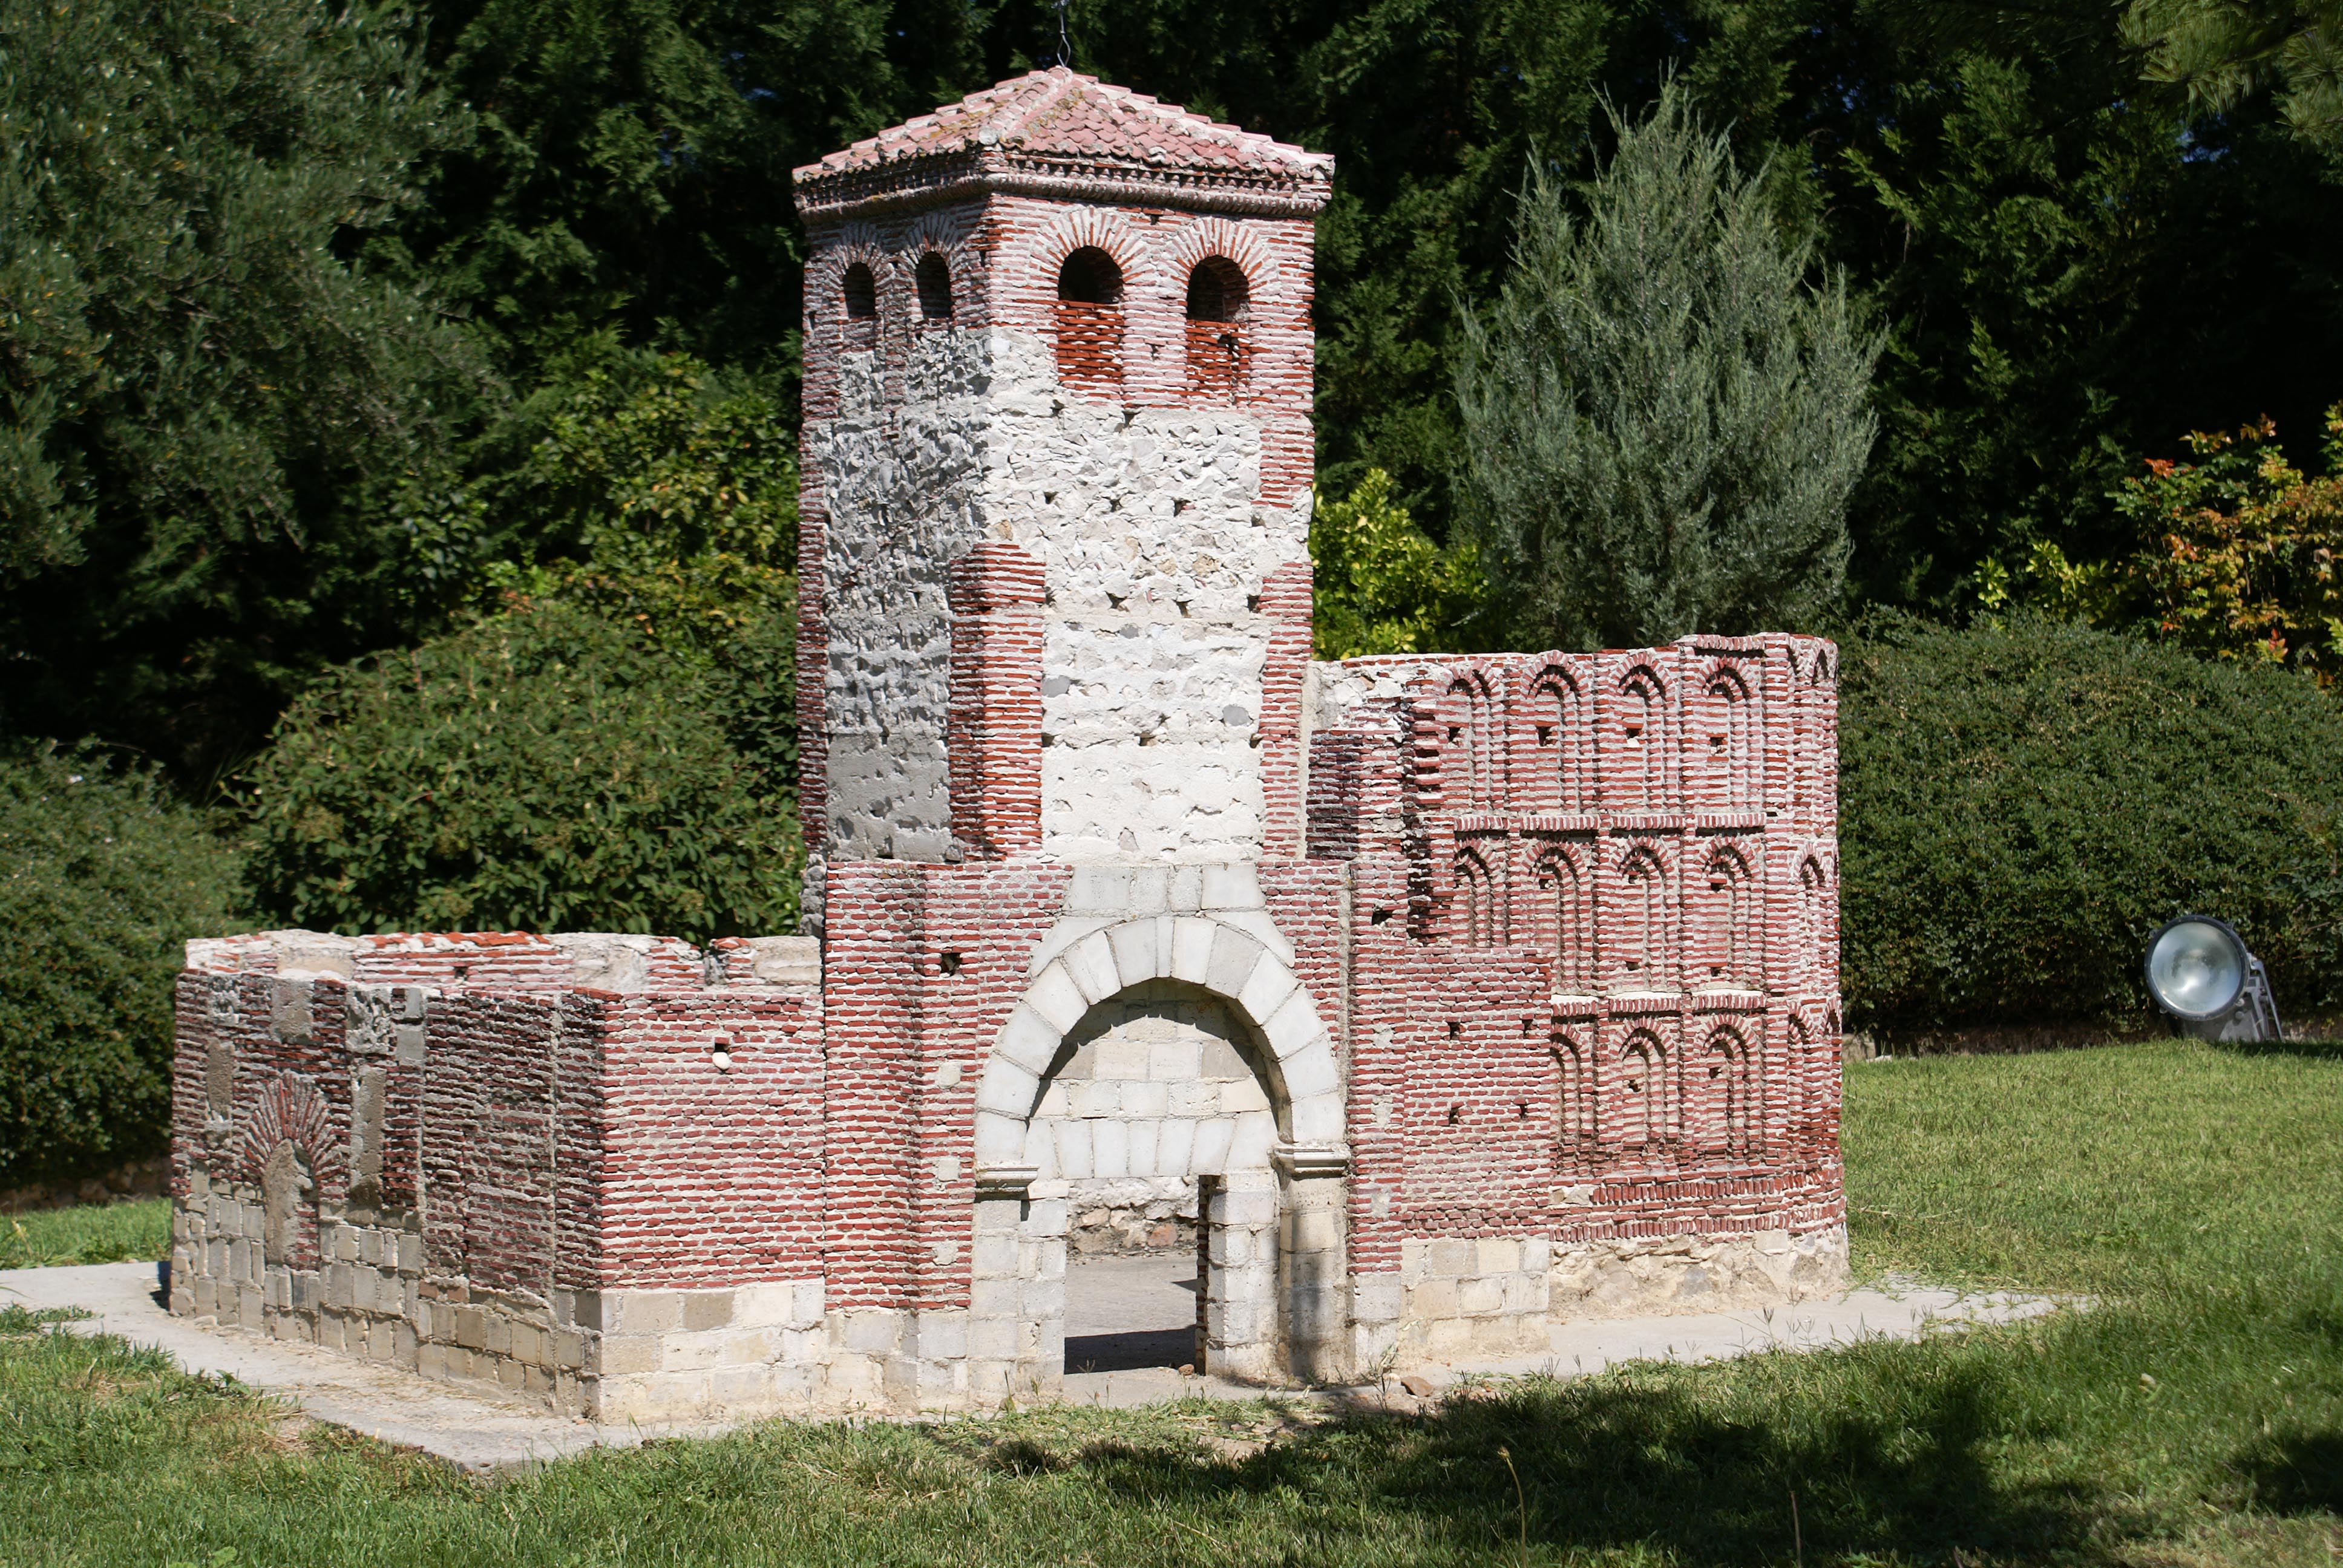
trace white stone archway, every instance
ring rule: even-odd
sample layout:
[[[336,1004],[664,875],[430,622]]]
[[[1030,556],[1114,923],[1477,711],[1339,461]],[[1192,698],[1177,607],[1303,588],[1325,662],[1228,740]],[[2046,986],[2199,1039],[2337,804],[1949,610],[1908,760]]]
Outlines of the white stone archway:
[[[1215,1372],[1257,1382],[1283,1374],[1327,1377],[1341,1372],[1348,1343],[1343,1187],[1348,1168],[1342,1091],[1332,1040],[1292,962],[1292,950],[1261,909],[1062,920],[1037,951],[1030,985],[996,1039],[975,1098],[977,1202],[970,1335],[971,1387],[992,1395],[1052,1391],[1062,1374],[1065,1263],[1069,1184],[1027,1161],[1029,1127],[1059,1048],[1095,1006],[1156,981],[1175,980],[1219,998],[1259,1037],[1280,1138],[1262,1168],[1232,1171],[1210,1185],[1200,1219],[1210,1234],[1203,1277],[1205,1367]]]

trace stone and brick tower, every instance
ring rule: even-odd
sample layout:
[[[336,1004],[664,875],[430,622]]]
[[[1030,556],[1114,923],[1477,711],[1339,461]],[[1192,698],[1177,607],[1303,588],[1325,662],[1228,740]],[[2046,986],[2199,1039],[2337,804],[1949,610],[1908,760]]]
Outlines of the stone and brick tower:
[[[799,196],[812,244],[806,276],[800,660],[804,800],[809,850],[823,862],[1039,859],[1060,863],[1197,864],[1301,851],[1299,705],[1309,652],[1307,527],[1312,470],[1312,219],[1329,196],[1332,161],[1059,68],[1020,77],[799,170]]]
[[[601,1418],[993,1404],[1063,1387],[1070,1252],[1138,1244],[1195,1249],[1195,1364],[1235,1379],[1337,1378],[1395,1362],[1544,1354],[1570,1319],[1789,1302],[1835,1289],[1845,1268],[1838,1124],[1835,649],[1811,637],[1688,638],[1661,649],[1311,659],[1312,220],[1329,195],[1330,161],[1060,68],[1009,81],[797,172],[807,227],[800,672],[809,934],[689,944],[639,934],[260,935],[192,943],[180,985],[174,1107],[174,1309],[458,1378],[489,1379]]]

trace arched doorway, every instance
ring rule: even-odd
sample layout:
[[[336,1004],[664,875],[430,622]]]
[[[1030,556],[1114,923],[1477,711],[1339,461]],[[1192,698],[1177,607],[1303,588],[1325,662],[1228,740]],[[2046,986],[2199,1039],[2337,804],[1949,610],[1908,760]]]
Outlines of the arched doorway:
[[[1348,1361],[1342,1100],[1332,1044],[1273,930],[1250,930],[1205,915],[1130,920],[1076,940],[1042,965],[997,1040],[977,1098],[977,1202],[970,1330],[973,1392],[1009,1396],[1055,1390],[1065,1368],[1067,1258],[1106,1182],[1142,1180],[1193,1191],[1199,1307],[1194,1365],[1243,1382],[1336,1374]]]
[[[1252,1318],[1275,1298],[1275,1236],[1248,1217],[1244,1193],[1275,1193],[1272,1152],[1279,1141],[1275,1108],[1282,1092],[1264,1041],[1228,1002],[1196,984],[1168,979],[1148,980],[1093,1005],[1063,1040],[1041,1085],[1027,1135],[1027,1161],[1040,1180],[1063,1181],[1067,1201],[1067,1372],[1182,1365],[1220,1372],[1275,1332]]]

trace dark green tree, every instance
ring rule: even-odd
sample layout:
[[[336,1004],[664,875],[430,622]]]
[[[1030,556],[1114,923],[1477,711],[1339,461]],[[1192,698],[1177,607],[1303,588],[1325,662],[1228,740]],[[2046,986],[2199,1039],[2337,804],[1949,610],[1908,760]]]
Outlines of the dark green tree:
[[[186,940],[232,930],[244,911],[236,858],[189,808],[174,800],[150,770],[125,766],[99,752],[39,747],[0,753],[0,933],[11,958],[0,970],[0,1185],[77,1175],[155,1151],[164,1141],[170,1096],[173,989]]]
[[[1881,32],[1859,111],[1819,117],[1816,142],[1833,173],[1827,246],[1875,301],[1889,339],[1875,385],[1882,440],[1851,510],[1855,584],[1871,598],[1950,610],[1974,605],[1979,586],[2053,542],[2077,561],[2108,558],[2131,542],[2110,498],[2144,455],[2180,457],[2177,430],[2237,427],[2269,413],[2285,427],[2313,428],[2333,395],[2332,364],[2343,349],[2343,213],[2314,156],[2286,135],[2265,103],[2199,118],[2143,85],[2101,7],[2057,5],[2004,15],[1991,36]]]
[[[1738,173],[1725,138],[1699,126],[1684,89],[1670,83],[1646,121],[1616,125],[1618,146],[1586,190],[1581,216],[1551,175],[1534,170],[1523,193],[1512,273],[1486,324],[1470,318],[1457,391],[1483,559],[1501,601],[1511,600],[1531,645],[1582,648],[1662,642],[1688,633],[1810,628],[1837,606],[1848,549],[1844,510],[1876,431],[1863,404],[1877,346],[1856,323],[1842,278],[1816,276],[1811,240],[1783,233],[1759,173]]]
[[[2186,88],[2191,99],[2218,111],[2229,109],[2249,94],[2275,85],[2279,111],[2296,136],[2326,153],[2343,171],[2343,5],[2336,0],[2133,0],[2123,25],[2127,40],[2147,51],[2148,78]]]
[[[906,0],[427,0],[436,79],[477,110],[480,135],[434,160],[428,203],[377,251],[468,309],[522,394],[560,384],[617,351],[680,349],[719,364],[787,371],[793,364],[802,251],[789,183],[792,167],[984,84],[974,31],[990,9]]]
[[[462,339],[423,297],[350,259],[351,245],[413,204],[416,161],[462,139],[466,116],[425,80],[408,26],[396,11],[288,0],[0,0],[0,725],[22,733],[104,732],[174,762],[196,781],[254,739],[311,668],[412,635],[417,597],[386,498],[442,458],[447,420],[478,385]]]

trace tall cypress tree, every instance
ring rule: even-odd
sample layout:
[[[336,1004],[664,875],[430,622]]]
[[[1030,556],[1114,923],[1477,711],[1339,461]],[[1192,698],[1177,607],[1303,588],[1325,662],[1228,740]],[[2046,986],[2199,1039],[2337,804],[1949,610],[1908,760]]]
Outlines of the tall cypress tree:
[[[1668,84],[1648,120],[1630,126],[1614,115],[1618,148],[1586,190],[1583,217],[1551,175],[1534,169],[1523,193],[1511,274],[1488,321],[1470,320],[1456,387],[1466,440],[1466,479],[1499,601],[1513,600],[1530,644],[1575,648],[1657,643],[1696,630],[1729,634],[1813,626],[1839,598],[1849,550],[1845,508],[1875,435],[1864,401],[1878,345],[1857,325],[1841,278],[1815,280],[1810,240],[1784,235],[1760,172],[1739,173],[1725,139],[1700,127],[1681,85]]]

